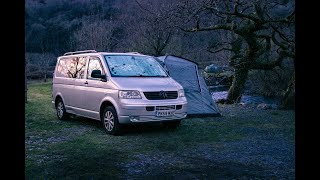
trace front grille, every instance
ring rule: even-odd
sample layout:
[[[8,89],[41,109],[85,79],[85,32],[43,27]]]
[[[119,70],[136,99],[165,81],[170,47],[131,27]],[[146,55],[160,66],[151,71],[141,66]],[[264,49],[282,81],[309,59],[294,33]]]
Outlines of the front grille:
[[[155,100],[172,99],[176,99],[178,96],[178,92],[176,91],[160,91],[155,92],[144,92],[145,97],[149,100]]]
[[[170,105],[168,106],[156,106],[156,110],[174,110],[175,108],[175,106],[174,105]]]

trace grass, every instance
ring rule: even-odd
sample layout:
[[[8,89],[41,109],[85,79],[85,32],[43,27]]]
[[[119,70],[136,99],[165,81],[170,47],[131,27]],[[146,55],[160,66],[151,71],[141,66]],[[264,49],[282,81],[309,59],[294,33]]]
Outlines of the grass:
[[[261,123],[261,120],[266,116],[265,111],[256,116],[250,117],[241,117],[235,116],[236,112],[225,112],[224,117],[190,118],[183,120],[180,126],[174,131],[166,128],[159,124],[132,126],[125,127],[125,134],[122,136],[111,136],[106,134],[98,121],[78,117],[69,119],[65,121],[58,120],[51,102],[51,92],[52,84],[50,81],[46,83],[35,83],[29,84],[28,98],[28,102],[25,107],[26,150],[25,179],[117,179],[122,177],[127,171],[122,165],[135,160],[135,155],[161,153],[171,152],[178,153],[187,149],[191,149],[203,144],[207,144],[216,145],[220,142],[230,142],[240,140],[249,136],[243,132],[243,129],[248,127],[264,129],[271,129],[284,128],[289,138],[294,142],[294,123],[288,123],[292,118],[281,120],[282,117],[286,117],[285,111],[272,111],[271,116],[280,119]],[[182,167],[188,166],[190,169],[192,165],[182,164],[178,165]]]

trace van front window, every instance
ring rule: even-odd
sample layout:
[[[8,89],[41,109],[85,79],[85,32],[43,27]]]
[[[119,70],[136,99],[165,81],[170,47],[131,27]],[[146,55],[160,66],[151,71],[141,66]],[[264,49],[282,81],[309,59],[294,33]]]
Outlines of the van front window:
[[[117,77],[166,77],[168,76],[161,66],[154,58],[149,56],[129,55],[106,55],[104,56],[111,74],[112,76]]]

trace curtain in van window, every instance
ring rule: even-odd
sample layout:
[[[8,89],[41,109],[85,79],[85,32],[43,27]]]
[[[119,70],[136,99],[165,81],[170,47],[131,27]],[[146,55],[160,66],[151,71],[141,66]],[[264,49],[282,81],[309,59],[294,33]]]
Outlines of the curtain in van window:
[[[76,78],[82,79],[83,78],[84,78],[86,62],[86,57],[69,57],[71,58],[66,58],[60,59],[56,74],[58,78],[59,77]]]

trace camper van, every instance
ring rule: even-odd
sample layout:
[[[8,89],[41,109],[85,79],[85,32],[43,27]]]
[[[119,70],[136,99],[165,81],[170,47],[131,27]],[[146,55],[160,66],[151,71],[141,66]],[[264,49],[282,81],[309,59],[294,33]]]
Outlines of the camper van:
[[[121,133],[121,128],[123,124],[128,124],[152,122],[160,122],[171,128],[175,128],[180,125],[181,120],[187,116],[187,102],[183,88],[180,84],[170,77],[160,64],[153,57],[133,52],[131,53],[121,53],[99,52],[91,50],[64,53],[63,56],[58,57],[53,77],[52,102],[57,114],[58,119],[63,120],[67,118],[70,114],[86,117],[101,121],[106,133],[114,135]]]

